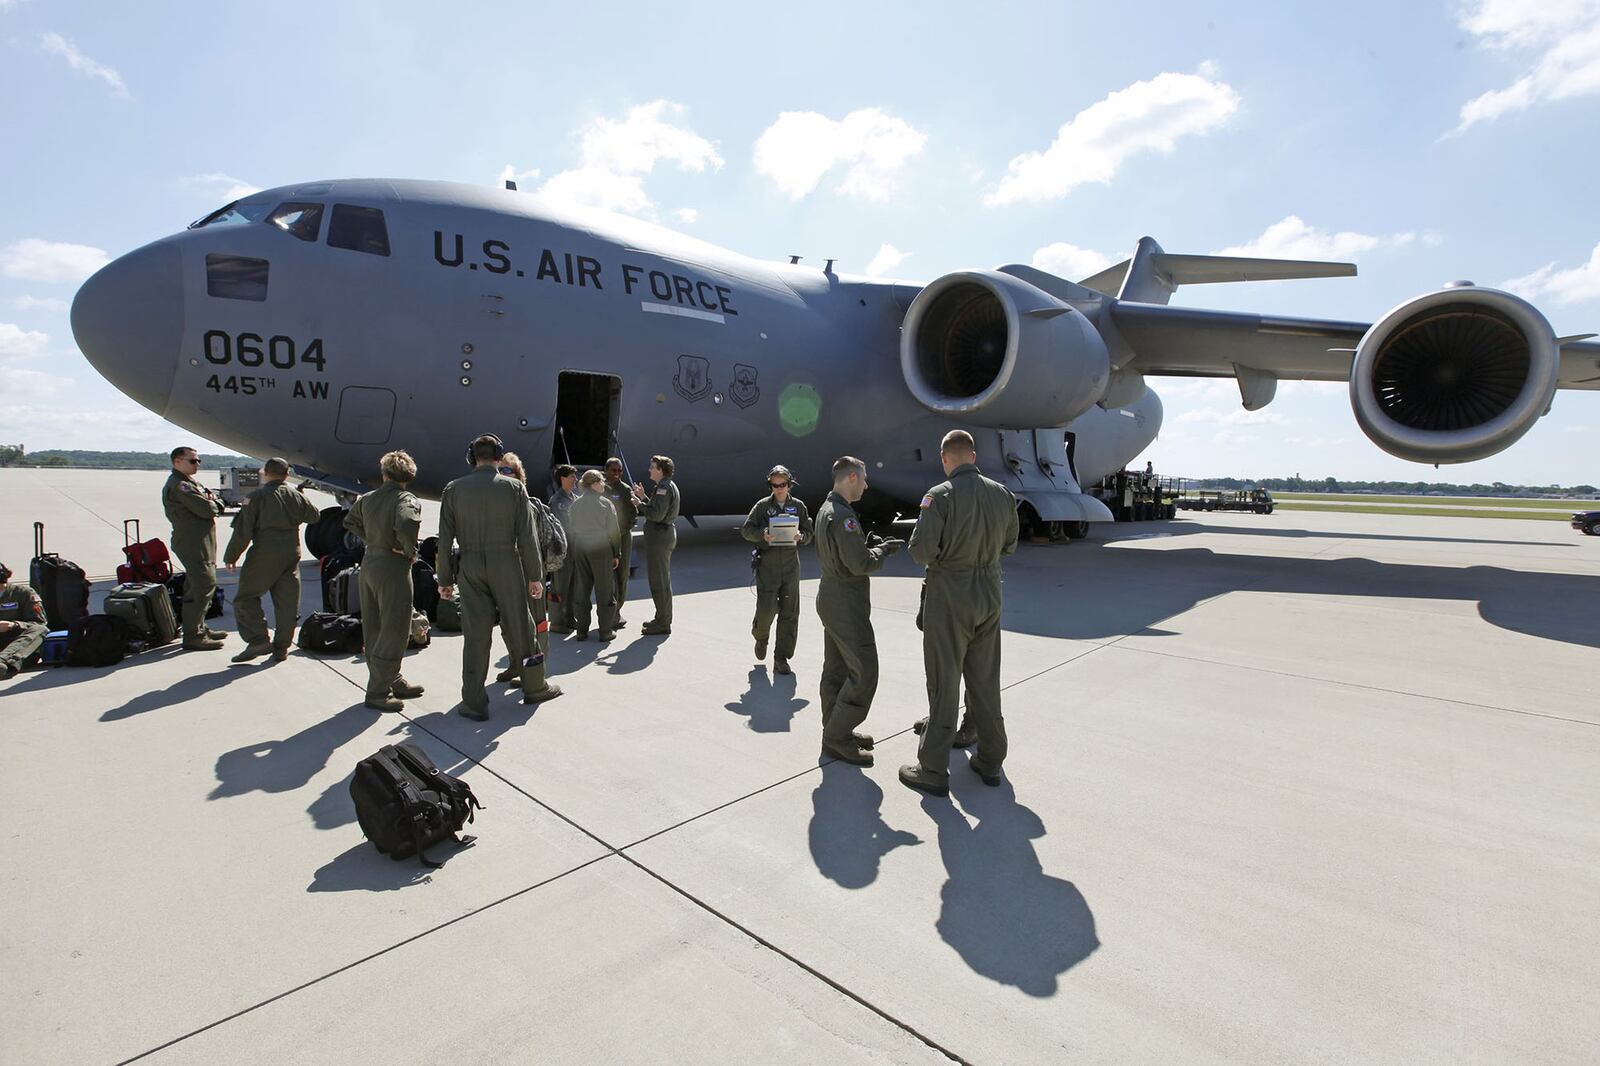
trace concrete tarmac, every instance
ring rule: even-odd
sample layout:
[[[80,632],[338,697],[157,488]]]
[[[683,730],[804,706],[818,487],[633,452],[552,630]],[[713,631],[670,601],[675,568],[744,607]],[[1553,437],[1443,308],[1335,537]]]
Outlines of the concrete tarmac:
[[[228,654],[155,649],[111,668],[34,670],[0,686],[0,800],[9,813],[0,946],[0,1021],[6,1062],[342,1062],[373,1055],[405,1061],[678,1062],[1592,1062],[1600,1060],[1600,756],[1600,542],[1557,525],[1508,520],[1279,511],[1095,528],[1088,542],[1024,547],[1006,563],[1003,684],[1011,751],[1002,788],[987,788],[953,755],[951,800],[925,798],[895,781],[925,706],[914,565],[902,554],[872,586],[883,678],[867,729],[880,739],[873,769],[819,760],[815,557],[805,551],[801,637],[792,678],[751,661],[749,554],[727,519],[680,526],[675,631],[665,640],[637,634],[650,609],[643,575],[635,579],[619,640],[556,643],[551,660],[567,697],[532,709],[497,691],[487,723],[458,716],[460,635],[439,633],[405,668],[428,691],[396,716],[363,709],[361,659],[294,654],[285,664],[230,666]],[[407,736],[479,793],[478,841],[435,871],[380,856],[361,836],[346,789],[357,760]],[[120,560],[120,518],[160,487],[156,475],[0,471],[5,551],[35,517],[62,531],[62,551],[98,575]],[[305,613],[317,606],[314,564],[306,563]]]

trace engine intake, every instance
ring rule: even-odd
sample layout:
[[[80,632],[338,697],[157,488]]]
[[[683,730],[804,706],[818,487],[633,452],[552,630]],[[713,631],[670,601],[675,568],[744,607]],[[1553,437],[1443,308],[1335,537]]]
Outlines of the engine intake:
[[[965,271],[943,276],[926,286],[910,304],[901,332],[902,372],[910,392],[927,408],[985,427],[1011,429],[1061,426],[1094,404],[1105,391],[1110,363],[1104,342],[1091,322],[1073,307],[1011,275],[989,271]]]
[[[1520,439],[1548,409],[1555,392],[1559,368],[1559,352],[1551,325],[1537,309],[1518,297],[1495,289],[1461,286],[1433,292],[1398,306],[1370,328],[1357,347],[1350,384],[1352,405],[1359,426],[1375,444],[1399,458],[1436,464],[1468,462],[1496,454]]]

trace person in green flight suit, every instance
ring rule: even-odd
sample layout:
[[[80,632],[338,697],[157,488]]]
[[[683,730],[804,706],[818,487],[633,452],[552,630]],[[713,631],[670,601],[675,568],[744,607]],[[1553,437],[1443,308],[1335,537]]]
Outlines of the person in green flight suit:
[[[644,521],[643,541],[647,559],[649,584],[656,615],[641,627],[641,633],[648,635],[670,635],[673,616],[673,606],[669,559],[677,543],[675,524],[681,509],[680,493],[673,480],[675,465],[671,458],[663,455],[652,456],[649,468],[651,487],[647,490],[642,482],[634,485],[634,500],[642,510]]]
[[[422,507],[407,487],[417,474],[416,462],[403,449],[383,454],[379,463],[383,485],[357,499],[345,517],[344,527],[366,542],[359,575],[363,642],[368,671],[364,706],[384,712],[402,711],[404,699],[420,697],[425,690],[401,676],[403,657],[409,643],[414,598],[413,569],[418,549]]]
[[[576,569],[570,559],[554,576],[554,602],[550,609],[551,619],[549,631],[561,635],[570,634],[574,625],[570,607],[572,578]],[[556,515],[567,535],[567,541],[571,544],[571,533],[568,517],[570,507],[578,499],[576,467],[564,463],[553,470],[556,484],[547,504]]]
[[[948,795],[950,749],[956,738],[962,680],[966,681],[966,709],[978,746],[968,765],[989,786],[998,786],[1007,748],[1000,696],[1002,577],[1000,558],[1016,551],[1019,527],[1016,501],[1010,490],[979,472],[974,438],[964,430],[952,430],[942,439],[940,457],[948,479],[930,489],[923,499],[909,547],[913,560],[927,568],[922,626],[929,713],[919,746],[917,763],[900,767],[898,777],[906,786],[939,796]]]
[[[620,457],[612,457],[607,460],[605,468],[605,494],[616,510],[620,535],[619,562],[616,575],[616,612],[614,620],[614,628],[622,628],[627,624],[620,614],[627,598],[631,564],[632,534],[639,512],[638,504],[624,478],[624,465]]]
[[[824,658],[819,691],[823,729],[822,753],[859,766],[873,766],[873,737],[856,731],[868,715],[878,680],[878,660],[871,617],[869,575],[882,567],[885,558],[900,550],[903,540],[868,537],[853,506],[867,490],[866,464],[858,458],[844,455],[832,464],[833,488],[817,513],[814,532],[821,574],[815,608],[824,630]]]
[[[247,647],[233,657],[232,662],[243,663],[270,652],[278,663],[287,659],[298,620],[301,591],[300,573],[300,526],[319,517],[319,509],[298,489],[286,483],[290,470],[287,460],[273,456],[261,466],[261,485],[249,495],[232,523],[233,533],[223,555],[224,564],[233,572],[242,554],[244,560],[235,597],[235,614],[239,632]],[[270,634],[261,604],[264,595],[271,592],[276,633]]]
[[[773,620],[778,620],[774,665],[774,674],[785,675],[792,673],[789,661],[793,656],[798,635],[800,570],[798,547],[811,539],[813,528],[811,518],[804,502],[791,496],[795,481],[787,467],[778,464],[767,474],[770,494],[755,504],[741,529],[744,540],[756,545],[755,577],[757,601],[752,627],[756,659],[765,661]],[[796,539],[775,541],[769,528],[772,522],[780,519],[796,526]]]
[[[569,554],[576,567],[572,588],[573,600],[572,607],[577,640],[586,640],[590,632],[590,599],[592,594],[598,616],[599,638],[602,642],[614,640],[614,579],[620,560],[620,530],[615,509],[606,495],[604,480],[599,471],[589,470],[582,475],[580,497],[572,505],[569,516],[571,535]]]
[[[221,499],[195,479],[202,463],[196,448],[184,446],[174,449],[171,454],[172,471],[163,489],[164,510],[172,526],[170,549],[182,564],[186,573],[181,615],[182,647],[187,650],[217,650],[223,647],[222,635],[205,626],[205,614],[212,601],[217,585],[215,573],[216,557],[215,519],[224,509]]]
[[[530,611],[530,658],[538,660],[525,666],[512,653],[506,627],[502,626],[502,637],[506,642],[509,664],[495,679],[502,684],[518,682],[525,669],[532,674],[531,682],[535,691],[543,693],[546,700],[561,696],[563,689],[547,681],[550,622],[548,596],[529,596],[528,600]],[[506,452],[498,468],[501,474],[512,477],[527,486],[526,468],[515,452]],[[560,524],[555,513],[541,500],[530,493],[529,502],[536,532],[544,522]],[[544,541],[541,535],[541,557],[546,568],[563,562],[559,559],[553,561],[544,551]],[[545,575],[547,591],[551,583],[548,570]]]
[[[33,589],[27,584],[11,583],[12,571],[0,562],[0,680],[15,676],[27,662],[40,652],[49,630],[43,603]]]
[[[473,440],[467,454],[475,469],[445,486],[441,501],[437,570],[441,596],[454,599],[459,587],[463,642],[461,714],[471,719],[487,720],[489,699],[485,685],[496,617],[504,628],[514,661],[520,669],[524,703],[537,703],[560,694],[549,687],[538,689],[532,665],[527,597],[544,595],[543,564],[526,491],[520,482],[497,471],[506,449],[498,437],[487,433]],[[457,542],[460,547],[459,564],[451,556]]]

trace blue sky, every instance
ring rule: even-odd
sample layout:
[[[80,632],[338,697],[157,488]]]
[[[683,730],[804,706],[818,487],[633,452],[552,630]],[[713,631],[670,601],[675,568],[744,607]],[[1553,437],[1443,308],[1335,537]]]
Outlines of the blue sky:
[[[97,263],[176,230],[245,189],[330,177],[426,177],[494,185],[510,168],[525,189],[631,211],[749,255],[839,260],[840,268],[926,281],[950,269],[1033,261],[1074,277],[1125,255],[1144,233],[1179,253],[1226,250],[1358,261],[1360,278],[1184,288],[1175,303],[1367,321],[1450,278],[1517,286],[1543,309],[1560,334],[1600,330],[1600,226],[1592,184],[1600,147],[1600,0],[1326,3],[959,4],[599,5],[365,3],[245,5],[0,0],[0,382],[0,440],[40,447],[164,448],[183,434],[119,396],[75,352],[65,310],[78,283]],[[1437,472],[1385,456],[1355,428],[1343,386],[1286,384],[1265,412],[1243,413],[1233,383],[1154,380],[1168,419],[1148,457],[1171,474],[1595,483],[1600,394],[1564,393],[1528,437],[1498,457]]]

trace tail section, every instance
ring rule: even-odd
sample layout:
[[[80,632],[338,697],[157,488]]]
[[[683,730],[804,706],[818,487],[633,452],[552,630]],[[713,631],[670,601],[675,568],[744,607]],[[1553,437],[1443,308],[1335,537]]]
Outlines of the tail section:
[[[1166,253],[1152,237],[1140,238],[1133,256],[1081,282],[1082,286],[1123,301],[1166,305],[1180,285],[1354,276],[1357,268],[1350,263],[1175,254]]]

